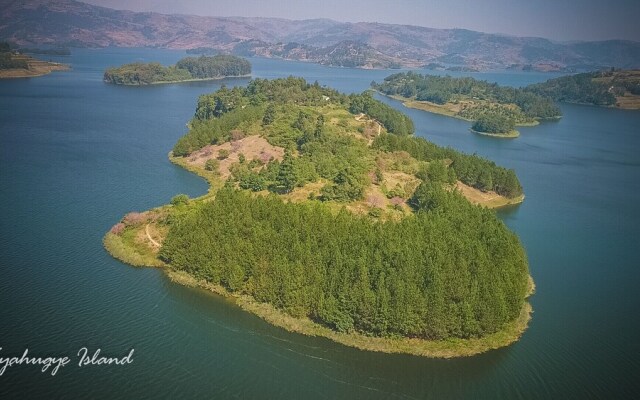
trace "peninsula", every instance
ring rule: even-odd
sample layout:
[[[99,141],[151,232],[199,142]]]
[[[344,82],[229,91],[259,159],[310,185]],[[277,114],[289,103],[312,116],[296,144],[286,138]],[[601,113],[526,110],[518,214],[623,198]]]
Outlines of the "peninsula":
[[[528,86],[527,90],[553,99],[557,101],[627,109],[640,109],[640,70],[622,70],[610,69],[608,70],[591,72],[566,76],[549,80],[545,82]]]
[[[196,57],[187,57],[180,60],[173,66],[166,67],[157,62],[147,63],[133,63],[107,69],[104,74],[104,81],[111,84],[140,86],[145,85],[221,79],[229,77],[249,77],[251,73],[251,64],[244,58],[228,55],[217,55],[212,57],[204,56]]]
[[[8,43],[0,42],[0,79],[9,78],[21,78],[36,77],[48,74],[54,71],[61,71],[68,70],[69,66],[66,64],[42,61],[21,53],[16,50],[12,50]]]
[[[515,130],[515,126],[535,126],[541,120],[561,118],[561,112],[551,98],[518,88],[502,87],[497,84],[478,80],[469,77],[455,78],[448,76],[424,75],[412,72],[392,74],[381,83],[372,82],[372,88],[383,94],[402,101],[405,106],[473,122],[472,131],[496,137],[516,137],[520,134]]]
[[[518,239],[490,209],[471,202],[495,206],[523,201],[522,188],[513,170],[505,169],[486,159],[443,148],[413,135],[414,125],[406,115],[372,98],[369,93],[348,95],[295,77],[273,80],[254,79],[246,87],[224,88],[200,97],[188,133],[177,141],[170,156],[172,161],[209,180],[210,192],[196,200],[179,194],[166,206],[140,213],[128,213],[104,238],[105,247],[114,257],[133,265],[162,267],[176,283],[202,287],[233,299],[239,306],[286,330],[323,337],[365,350],[407,353],[431,357],[469,356],[513,343],[525,330],[532,310],[526,299],[533,291],[525,253]]]

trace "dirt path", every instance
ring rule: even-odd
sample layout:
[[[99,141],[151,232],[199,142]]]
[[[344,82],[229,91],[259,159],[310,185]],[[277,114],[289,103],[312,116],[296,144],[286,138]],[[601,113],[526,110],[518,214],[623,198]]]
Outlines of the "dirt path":
[[[376,123],[377,127],[377,136],[381,135],[382,124],[376,120],[369,117],[369,121]],[[362,113],[359,114],[355,116],[355,120],[360,122],[364,119],[362,118],[368,118],[366,114]],[[369,140],[369,146],[373,142],[373,138]]]
[[[149,233],[148,227],[149,229],[149,225],[148,223],[145,227],[145,232],[147,237],[152,244],[156,247],[161,247],[160,243],[159,243],[153,239]]]

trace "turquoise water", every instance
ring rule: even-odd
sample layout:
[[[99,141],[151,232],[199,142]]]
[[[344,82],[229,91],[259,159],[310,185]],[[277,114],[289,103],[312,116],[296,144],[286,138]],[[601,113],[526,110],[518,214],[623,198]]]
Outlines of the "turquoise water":
[[[169,163],[166,156],[193,113],[197,96],[225,85],[244,85],[245,79],[137,88],[103,85],[101,72],[108,66],[136,60],[173,63],[185,53],[145,49],[78,50],[61,60],[73,63],[73,71],[33,79],[0,81],[0,345],[0,357],[21,355],[26,347],[32,355],[74,357],[80,347],[101,348],[103,354],[123,356],[135,348],[133,364],[125,366],[64,367],[54,376],[27,365],[10,367],[0,378],[0,398],[265,398],[435,399],[638,398],[640,371],[638,333],[640,219],[640,113],[563,104],[564,119],[521,130],[520,139],[500,140],[470,134],[469,123],[405,108],[393,100],[381,99],[407,112],[415,121],[418,134],[442,145],[480,154],[516,170],[528,195],[523,205],[500,212],[501,217],[520,237],[528,253],[532,274],[537,284],[533,320],[523,338],[513,346],[466,359],[440,360],[362,352],[321,339],[286,333],[208,293],[170,283],[159,270],[132,268],[110,258],[101,245],[102,235],[127,212],[162,205],[178,192],[196,196],[207,191],[203,180]],[[297,74],[347,92],[364,90],[372,80],[382,80],[389,72],[329,68],[311,64],[254,59],[254,76],[272,78]],[[516,86],[548,79],[546,74],[504,72],[474,76]]]

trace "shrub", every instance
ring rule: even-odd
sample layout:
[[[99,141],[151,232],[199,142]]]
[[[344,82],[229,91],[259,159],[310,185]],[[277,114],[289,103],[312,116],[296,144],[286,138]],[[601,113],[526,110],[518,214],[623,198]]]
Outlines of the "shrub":
[[[218,152],[218,156],[216,157],[220,160],[223,160],[227,158],[228,158],[229,154],[230,154],[229,150],[225,149],[220,149]]]
[[[213,159],[208,159],[205,163],[205,170],[214,172],[218,172],[220,164],[218,160],[211,158]]]
[[[171,199],[171,204],[175,206],[184,205],[188,204],[190,200],[188,195],[184,194],[178,194]]]

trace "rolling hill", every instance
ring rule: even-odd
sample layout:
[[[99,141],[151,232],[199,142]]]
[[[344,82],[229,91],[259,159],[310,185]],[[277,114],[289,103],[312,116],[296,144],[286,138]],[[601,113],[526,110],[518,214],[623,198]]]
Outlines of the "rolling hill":
[[[210,17],[115,10],[70,0],[0,0],[0,40],[8,40],[20,46],[45,45],[80,47],[156,47],[178,49],[209,47],[220,52],[309,61],[328,65],[367,68],[419,67],[434,62],[480,69],[515,68],[545,70],[595,69],[605,67],[640,68],[640,42],[613,40],[598,42],[559,43],[545,39],[492,34],[460,29],[438,29],[416,26],[375,23],[346,23],[323,19],[297,21],[274,18]]]

